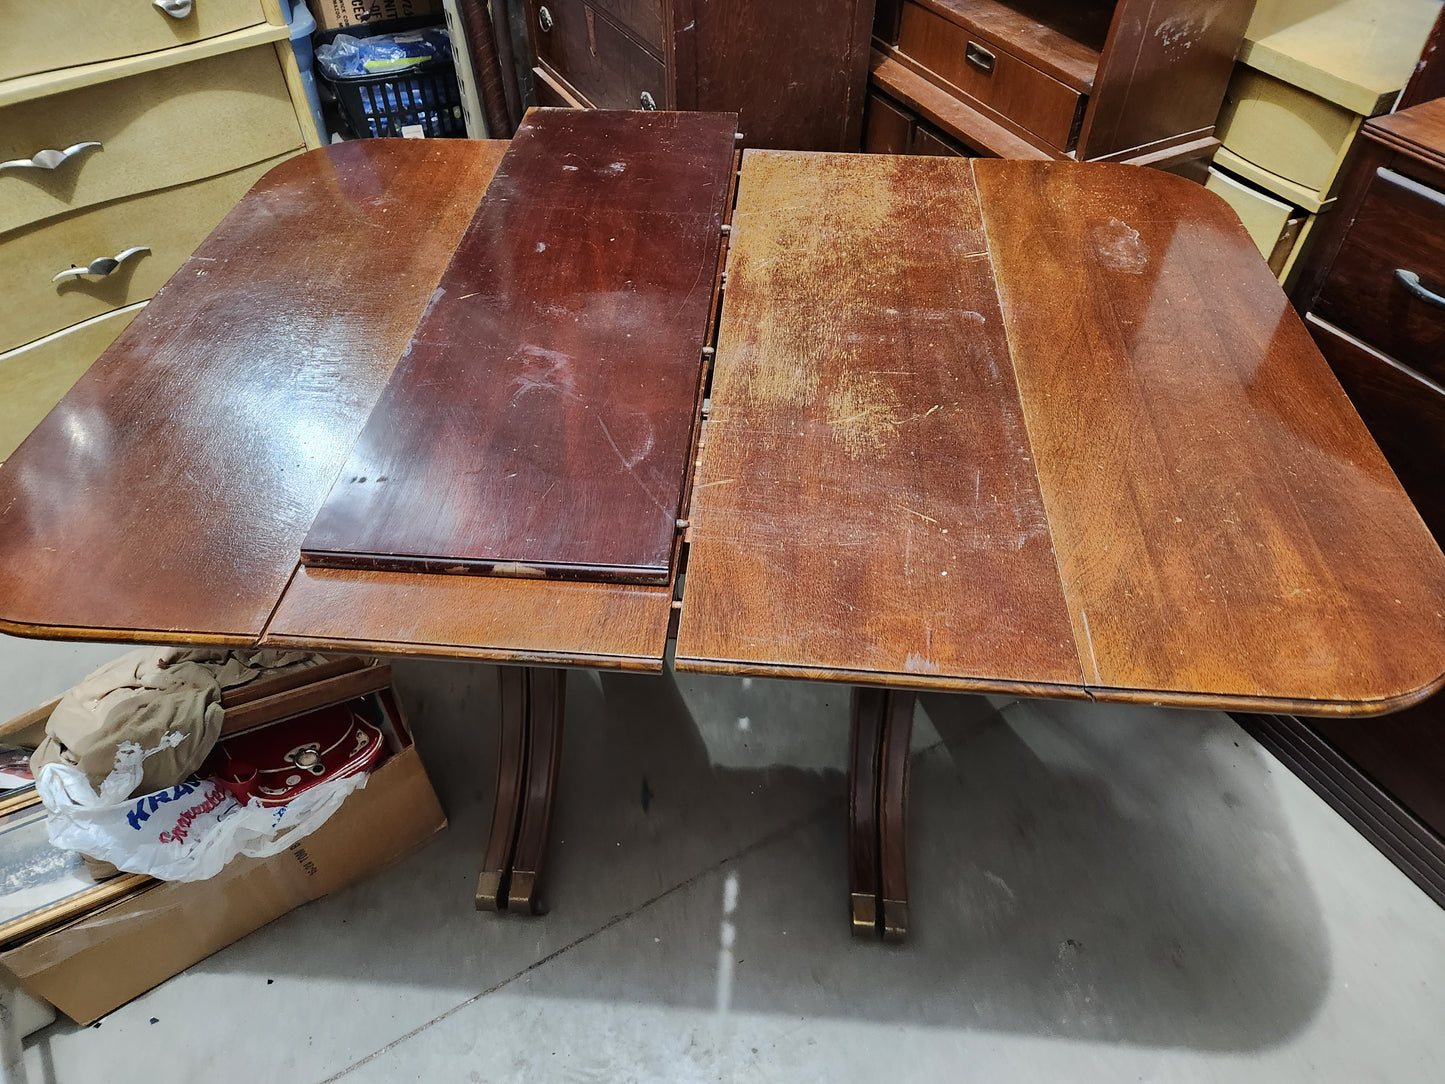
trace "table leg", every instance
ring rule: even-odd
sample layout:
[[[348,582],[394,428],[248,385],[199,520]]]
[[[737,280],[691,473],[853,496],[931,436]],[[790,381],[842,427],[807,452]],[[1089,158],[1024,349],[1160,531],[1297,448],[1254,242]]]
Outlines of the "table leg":
[[[565,701],[565,670],[529,668],[528,727],[528,747],[526,781],[508,896],[508,910],[519,913],[539,914],[538,881],[545,861],[560,761]]]
[[[850,889],[852,928],[856,936],[899,941],[905,939],[909,922],[906,851],[906,818],[912,717],[916,696],[910,692],[857,687],[853,693],[850,780]]]
[[[508,884],[515,844],[521,792],[524,778],[527,720],[527,671],[526,667],[502,666],[498,671],[500,712],[497,775],[490,832],[477,888],[476,905],[478,910],[506,910]]]
[[[873,688],[855,688],[852,694],[849,789],[850,896],[852,928],[856,936],[873,937],[878,935],[879,911],[879,880],[878,785],[887,692]]]
[[[907,847],[906,828],[912,719],[916,697],[915,693],[895,690],[888,693],[880,775],[879,820],[881,934],[884,940],[897,942],[906,939],[909,917],[907,874]]]
[[[560,757],[566,671],[504,665],[499,668],[500,719],[498,768],[492,820],[477,890],[476,906],[480,910],[538,913],[538,884],[546,853]]]

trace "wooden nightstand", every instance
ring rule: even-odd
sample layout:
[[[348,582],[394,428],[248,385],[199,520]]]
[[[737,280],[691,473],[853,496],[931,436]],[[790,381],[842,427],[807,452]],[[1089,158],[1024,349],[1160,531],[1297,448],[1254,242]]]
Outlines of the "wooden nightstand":
[[[939,143],[959,153],[1015,158],[1095,160],[1166,166],[1207,158],[1218,145],[1213,125],[1254,0],[879,0],[875,24],[866,143],[869,150],[930,154]],[[907,146],[897,147],[900,114],[909,119]],[[921,147],[912,133],[919,131],[927,138]]]

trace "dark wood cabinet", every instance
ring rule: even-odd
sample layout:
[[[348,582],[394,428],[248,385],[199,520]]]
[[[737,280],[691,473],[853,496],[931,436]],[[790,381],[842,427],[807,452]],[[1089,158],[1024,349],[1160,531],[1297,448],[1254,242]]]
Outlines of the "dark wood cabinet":
[[[586,108],[738,111],[745,146],[811,150],[855,151],[859,150],[874,0],[525,0],[526,31],[534,59],[533,78],[538,104]]]
[[[979,154],[1010,157],[1124,161],[1161,166],[1209,156],[1218,145],[1212,130],[1253,5],[1253,0],[879,0],[871,65],[871,92]]]
[[[1445,98],[1367,122],[1335,210],[1322,221],[1322,231],[1301,273],[1293,298],[1316,342],[1437,541],[1445,541]],[[1336,720],[1241,716],[1239,720],[1440,903],[1445,906],[1445,695],[1438,695],[1407,710],[1378,719]]]

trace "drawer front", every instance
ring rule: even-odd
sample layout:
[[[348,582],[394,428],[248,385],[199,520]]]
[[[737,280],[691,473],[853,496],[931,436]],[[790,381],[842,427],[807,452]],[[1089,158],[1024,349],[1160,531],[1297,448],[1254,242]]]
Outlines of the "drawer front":
[[[0,161],[28,160],[44,149],[60,150],[92,141],[101,145],[80,151],[53,169],[12,167],[0,171],[0,235],[57,214],[230,171],[302,147],[303,138],[274,47],[267,45],[142,74],[0,109]]]
[[[1327,199],[1337,178],[1342,160],[1359,127],[1361,117],[1335,104],[1240,64],[1229,86],[1216,131],[1224,146],[1258,167],[1302,185]]]
[[[15,350],[0,355],[0,461],[6,459],[139,312],[144,305],[136,305],[112,312]]]
[[[1397,274],[1398,269],[1418,276],[1420,287],[1445,299],[1445,194],[1387,169],[1380,169],[1372,180],[1321,291],[1315,310],[1325,319],[1386,354],[1414,368],[1438,383],[1445,384],[1445,300],[1432,301],[1416,295]]]
[[[662,0],[595,0],[594,7],[610,16],[614,22],[651,49],[660,57],[664,56],[664,16]]]
[[[954,145],[945,138],[920,124],[914,130],[910,154],[923,156],[965,157],[965,152]]]
[[[903,10],[897,49],[966,95],[1062,151],[1070,150],[1077,135],[1077,120],[1081,115],[1082,95],[1007,52],[1001,45],[971,32],[916,4],[906,3]]]
[[[1425,522],[1438,541],[1445,544],[1445,473],[1440,469],[1445,460],[1445,395],[1432,385],[1398,367],[1310,315],[1306,321],[1308,329]]]
[[[887,98],[871,92],[867,99],[863,141],[863,150],[867,153],[907,154],[911,146],[914,118]]]
[[[619,30],[607,17],[582,0],[550,0],[544,5],[532,5],[532,30],[539,57],[599,109],[644,109],[644,93],[656,109],[667,107],[665,70],[662,62]],[[549,20],[543,20],[539,13],[544,7],[549,13]],[[541,30],[542,21],[550,21],[550,29]]]
[[[1211,167],[1205,187],[1225,200],[1238,216],[1263,257],[1268,260],[1295,211],[1293,207],[1253,188]]]
[[[0,79],[135,55],[213,37],[267,21],[259,0],[194,0],[188,14],[176,19],[146,0],[41,0],[6,6],[0,40]]]
[[[77,214],[63,216],[11,234],[0,242],[0,294],[8,303],[0,312],[0,348],[10,349],[98,315],[151,297],[258,179],[284,156],[220,176],[100,206]],[[51,281],[57,272],[141,245],[152,250],[129,258],[108,276]]]

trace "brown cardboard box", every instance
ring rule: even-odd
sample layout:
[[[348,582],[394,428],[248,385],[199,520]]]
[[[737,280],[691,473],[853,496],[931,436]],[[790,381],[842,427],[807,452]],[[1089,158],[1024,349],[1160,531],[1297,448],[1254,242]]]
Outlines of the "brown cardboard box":
[[[443,12],[442,0],[307,0],[320,30],[328,30],[368,23],[430,15],[440,16]]]
[[[342,888],[397,861],[446,826],[446,819],[413,744],[409,743],[372,773],[366,787],[352,794],[319,830],[270,859],[236,859],[214,878],[199,882],[158,882],[103,909],[0,953],[0,961],[30,994],[50,1002],[79,1024],[88,1024],[199,961],[302,904]],[[400,731],[406,726],[394,710]]]

